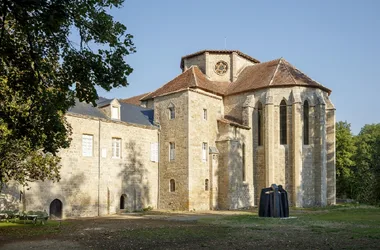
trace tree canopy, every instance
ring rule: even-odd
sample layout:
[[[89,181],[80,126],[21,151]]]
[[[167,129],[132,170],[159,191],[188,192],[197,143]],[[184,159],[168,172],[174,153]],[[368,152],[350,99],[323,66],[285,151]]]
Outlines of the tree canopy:
[[[120,8],[124,0],[1,0],[0,5],[0,163],[0,184],[5,184],[12,179],[24,185],[28,181],[48,179],[59,180],[59,163],[58,150],[69,146],[71,129],[65,118],[65,113],[75,102],[75,98],[95,104],[98,97],[95,86],[99,86],[105,90],[128,85],[127,77],[133,70],[124,58],[129,54],[135,52],[132,35],[128,34],[124,25],[114,20],[108,12],[112,7]]]
[[[351,194],[352,183],[353,173],[352,168],[355,166],[354,157],[356,150],[355,144],[354,137],[351,132],[350,123],[340,121],[336,123],[336,171],[337,179],[336,177],[337,195],[339,196]]]
[[[380,124],[375,124],[365,125],[357,136],[351,135],[350,126],[347,122],[338,122],[336,128],[336,159],[337,181],[337,196],[351,198],[361,202],[373,204],[380,204]]]

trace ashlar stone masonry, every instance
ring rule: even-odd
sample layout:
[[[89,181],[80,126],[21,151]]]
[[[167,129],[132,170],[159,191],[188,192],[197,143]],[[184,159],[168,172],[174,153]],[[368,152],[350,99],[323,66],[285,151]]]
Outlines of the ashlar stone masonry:
[[[335,203],[335,109],[329,98],[332,91],[313,80],[282,58],[263,63],[239,51],[218,50],[205,50],[182,57],[181,62],[182,73],[155,91],[131,98],[119,100],[100,99],[97,107],[78,102],[67,114],[67,118],[73,129],[71,148],[60,151],[62,159],[61,181],[57,183],[45,182],[35,182],[26,187],[20,187],[15,184],[8,186],[0,201],[2,207],[11,206],[26,210],[45,210],[53,216],[71,217],[104,215],[125,211],[135,211],[150,207],[156,209],[192,210],[235,209],[257,206],[261,189],[275,183],[284,187],[288,191],[291,205],[299,207],[324,206]],[[18,190],[23,192],[20,198]]]

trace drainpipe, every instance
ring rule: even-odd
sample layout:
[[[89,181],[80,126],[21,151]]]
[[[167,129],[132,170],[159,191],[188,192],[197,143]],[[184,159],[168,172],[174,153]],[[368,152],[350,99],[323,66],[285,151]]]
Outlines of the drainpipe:
[[[101,120],[99,119],[98,136],[98,198],[98,216],[100,216],[100,167],[101,153],[100,140],[101,124]]]
[[[159,209],[160,193],[160,127],[159,125],[158,136],[158,150],[157,154],[158,160],[157,167],[158,165],[158,173],[157,177],[158,177],[157,181],[158,187],[157,185],[158,190],[157,195],[157,209]]]

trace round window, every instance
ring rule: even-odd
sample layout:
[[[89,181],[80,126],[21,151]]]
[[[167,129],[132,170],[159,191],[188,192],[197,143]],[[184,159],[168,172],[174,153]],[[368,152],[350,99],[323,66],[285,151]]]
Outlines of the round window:
[[[226,73],[228,69],[228,64],[224,61],[220,61],[216,63],[215,66],[215,71],[218,75],[222,75]]]

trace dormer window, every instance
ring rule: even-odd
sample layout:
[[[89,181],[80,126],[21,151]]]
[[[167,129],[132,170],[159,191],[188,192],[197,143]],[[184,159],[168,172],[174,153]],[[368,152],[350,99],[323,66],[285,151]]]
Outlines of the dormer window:
[[[115,119],[119,120],[120,118],[120,107],[116,106],[111,106],[111,119]]]

